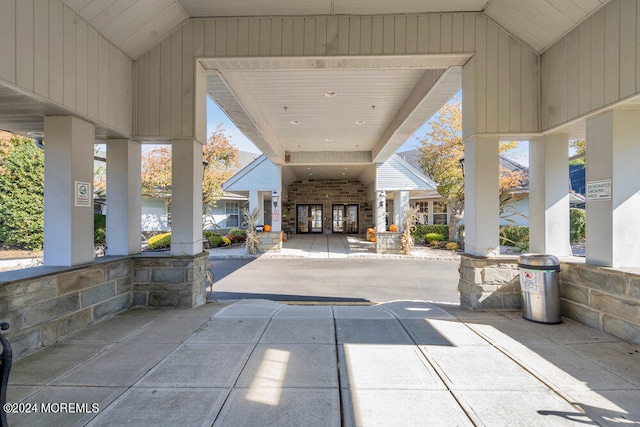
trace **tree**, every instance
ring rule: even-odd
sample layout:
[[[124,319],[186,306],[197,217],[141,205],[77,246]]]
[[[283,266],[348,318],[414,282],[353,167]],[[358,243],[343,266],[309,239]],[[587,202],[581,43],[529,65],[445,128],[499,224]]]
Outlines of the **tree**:
[[[573,140],[569,141],[569,147],[575,151],[574,156],[578,155],[582,155],[583,157],[570,161],[570,164],[586,164],[586,158],[583,156],[586,156],[586,140],[582,139],[583,140]]]
[[[203,179],[203,204],[214,205],[223,195],[222,184],[234,174],[234,167],[238,167],[238,149],[231,144],[223,129],[219,126],[209,139],[208,143],[203,148],[203,159],[206,164]],[[171,146],[159,146],[142,155],[142,192],[146,195],[158,198],[170,199],[172,188]]]
[[[464,211],[464,178],[459,160],[464,157],[464,145],[462,141],[462,117],[461,106],[459,102],[445,104],[439,111],[436,118],[431,124],[432,130],[425,135],[419,148],[420,156],[419,162],[423,171],[436,182],[438,192],[446,201],[450,211],[449,240],[454,241]],[[512,191],[516,188],[522,187],[527,179],[521,171],[510,171],[501,167],[499,173],[499,209],[501,217],[508,217],[518,214],[513,207],[515,202],[521,199],[525,196]],[[517,147],[518,141],[505,141],[500,143],[499,152],[503,153]]]
[[[32,250],[42,250],[44,221],[43,211],[44,205],[44,152],[36,147],[31,139],[24,138],[4,133],[0,138],[0,242],[10,245]]]

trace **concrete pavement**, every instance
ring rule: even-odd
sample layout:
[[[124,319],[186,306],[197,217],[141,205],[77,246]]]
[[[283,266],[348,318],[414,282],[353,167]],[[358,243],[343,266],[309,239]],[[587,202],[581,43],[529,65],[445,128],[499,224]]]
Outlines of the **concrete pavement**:
[[[400,301],[371,306],[298,306],[262,300],[247,300],[230,304],[210,304],[194,309],[135,309],[99,323],[16,363],[10,377],[9,403],[85,403],[79,412],[9,414],[12,426],[127,425],[311,426],[370,425],[398,426],[419,425],[611,425],[640,423],[640,354],[636,348],[599,331],[566,319],[562,325],[541,325],[522,320],[519,313],[482,313],[465,311],[454,304],[436,304],[419,301]]]

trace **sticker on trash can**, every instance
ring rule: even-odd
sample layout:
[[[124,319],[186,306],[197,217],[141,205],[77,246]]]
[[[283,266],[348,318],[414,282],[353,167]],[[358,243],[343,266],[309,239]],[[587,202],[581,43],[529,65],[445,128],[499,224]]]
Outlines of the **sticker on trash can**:
[[[529,270],[521,269],[521,286],[523,291],[532,292],[541,292],[540,285],[541,281],[541,277],[544,271],[536,270]]]

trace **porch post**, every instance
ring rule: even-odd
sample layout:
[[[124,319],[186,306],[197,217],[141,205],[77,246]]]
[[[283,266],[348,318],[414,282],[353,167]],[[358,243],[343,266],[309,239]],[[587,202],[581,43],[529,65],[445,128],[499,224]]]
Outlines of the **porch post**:
[[[481,256],[491,256],[499,254],[499,193],[498,189],[499,171],[499,138],[495,136],[474,136],[465,140],[465,252],[472,255]]]
[[[172,240],[171,245],[172,255],[195,255],[203,252],[202,241],[202,195],[203,153],[202,145],[196,139],[172,139]]]
[[[386,232],[386,192],[383,190],[377,190],[376,193],[375,209],[376,215],[376,232]]]
[[[250,190],[249,192],[248,207],[249,213],[253,212],[256,208],[260,209],[261,213],[263,210],[263,205],[259,204],[261,199],[257,190]],[[258,223],[261,224],[263,224],[262,223],[259,218]]]
[[[409,204],[409,191],[399,191],[394,192],[394,221],[397,226],[399,231],[403,231],[403,226],[405,218],[406,209]]]
[[[124,139],[113,139],[107,141],[107,190],[108,198],[106,222],[107,255],[127,255],[141,252],[141,147],[138,142]]]
[[[93,151],[95,136],[95,128],[93,124],[71,116],[47,116],[45,120],[45,160],[44,207],[44,264],[48,266],[71,266],[93,262],[94,237],[93,228]]]
[[[569,185],[568,134],[556,134],[531,139],[530,144],[529,194],[530,246],[531,252],[545,253],[560,256],[571,256],[569,237]]]
[[[587,120],[587,188],[586,263],[610,267],[640,267],[640,198],[640,169],[637,165],[640,154],[640,145],[637,140],[640,135],[640,110],[610,110]]]

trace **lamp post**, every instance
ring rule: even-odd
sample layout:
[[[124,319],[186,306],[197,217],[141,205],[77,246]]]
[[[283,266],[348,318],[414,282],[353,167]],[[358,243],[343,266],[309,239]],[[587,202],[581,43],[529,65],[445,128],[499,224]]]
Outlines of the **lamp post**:
[[[464,178],[465,176],[465,161],[464,157],[463,157],[459,159],[460,166],[462,170],[462,174]]]
[[[279,195],[278,192],[274,191],[273,193],[272,191],[272,198],[273,208],[276,209],[277,209],[279,199]]]

